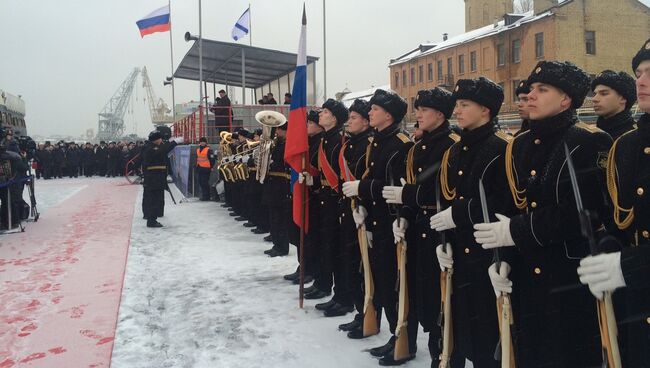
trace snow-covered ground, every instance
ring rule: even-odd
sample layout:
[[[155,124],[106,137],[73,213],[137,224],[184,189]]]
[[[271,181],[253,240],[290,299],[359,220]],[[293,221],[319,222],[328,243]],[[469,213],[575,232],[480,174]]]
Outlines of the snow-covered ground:
[[[295,248],[285,257],[270,258],[262,253],[271,246],[232,218],[218,203],[185,201],[174,206],[166,193],[165,216],[159,220],[166,226],[160,229],[147,229],[141,214],[141,192],[135,204],[130,247],[112,359],[113,368],[204,367],[208,368],[264,367],[377,367],[379,362],[365,351],[369,348],[384,344],[389,338],[387,323],[383,320],[381,334],[364,340],[351,340],[337,329],[338,324],[351,321],[352,314],[343,317],[325,318],[313,305],[326,300],[305,301],[305,309],[298,309],[298,287],[282,279],[282,275],[292,272],[297,264]],[[41,212],[47,214],[47,209],[82,188],[74,178],[48,182],[37,181],[37,195]],[[426,342],[428,336],[421,332],[418,339],[418,353],[416,359],[408,363],[406,367],[429,367],[430,361]],[[183,196],[173,188],[177,201]]]

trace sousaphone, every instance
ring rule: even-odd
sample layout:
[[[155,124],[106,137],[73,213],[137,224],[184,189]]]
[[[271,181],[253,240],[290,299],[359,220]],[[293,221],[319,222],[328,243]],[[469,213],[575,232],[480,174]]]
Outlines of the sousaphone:
[[[260,183],[263,183],[269,168],[270,162],[270,155],[273,144],[272,133],[272,129],[286,124],[287,120],[285,116],[277,111],[268,110],[264,110],[256,113],[255,118],[263,127],[259,147],[259,153],[257,156],[256,166],[258,167],[256,178]]]

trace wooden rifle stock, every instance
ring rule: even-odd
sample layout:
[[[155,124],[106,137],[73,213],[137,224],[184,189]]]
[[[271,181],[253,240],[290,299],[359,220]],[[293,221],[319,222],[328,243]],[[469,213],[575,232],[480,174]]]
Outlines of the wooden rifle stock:
[[[441,299],[441,316],[440,321],[442,328],[442,350],[440,358],[439,368],[450,368],[451,355],[453,351],[453,340],[452,317],[451,299],[452,289],[452,279],[453,269],[447,269],[446,271],[442,271],[440,277]]]
[[[501,368],[516,368],[514,351],[511,333],[511,327],[514,323],[512,316],[512,312],[510,296],[507,294],[503,294],[497,298],[497,307],[499,328],[501,343]]]
[[[406,266],[407,261],[406,250],[406,242],[402,240],[398,242],[396,246],[399,278],[399,290],[398,313],[398,319],[396,331],[396,335],[397,339],[395,343],[394,354],[394,360],[399,360],[408,358],[410,356],[409,347],[409,341],[407,327],[407,323],[409,305],[408,300],[408,290]]]
[[[374,285],[368,252],[368,242],[365,225],[362,224],[358,229],[358,236],[361,256],[364,273],[364,283],[365,287],[364,308],[363,336],[366,337],[378,334],[379,330],[377,314],[373,301],[374,295]]]

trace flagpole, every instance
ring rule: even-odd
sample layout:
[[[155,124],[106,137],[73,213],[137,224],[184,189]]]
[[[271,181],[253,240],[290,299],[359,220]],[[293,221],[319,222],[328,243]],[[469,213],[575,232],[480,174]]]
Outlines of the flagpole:
[[[202,48],[202,5],[201,7],[202,1],[198,0],[199,10],[199,33],[198,40],[199,44],[198,48],[199,52],[199,94],[200,98],[198,108],[199,106],[199,116],[201,116],[201,113],[203,101],[203,64],[202,55],[203,57]],[[203,124],[199,121],[199,125]]]
[[[327,82],[326,61],[326,57],[327,59],[326,52],[326,9],[325,0],[323,0],[323,55],[323,62],[324,74],[323,89],[324,93],[323,100],[324,102],[327,98]]]
[[[251,6],[249,2],[249,9],[248,7],[249,15],[249,43],[251,47],[252,45],[252,17]]]
[[[170,50],[171,72],[171,76],[172,96],[172,124],[175,120],[175,84],[174,79],[173,44],[172,39],[171,6],[171,0],[168,0],[168,4],[170,20],[170,30],[169,34],[170,42]]]

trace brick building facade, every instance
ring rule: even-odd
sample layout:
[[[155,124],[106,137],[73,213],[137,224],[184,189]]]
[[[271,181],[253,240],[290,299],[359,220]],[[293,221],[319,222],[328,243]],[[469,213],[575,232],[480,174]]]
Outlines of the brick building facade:
[[[391,88],[409,101],[409,113],[406,120],[413,120],[412,110],[413,102],[418,90],[439,86],[451,90],[458,79],[466,79],[484,76],[504,87],[505,99],[502,113],[516,112],[514,90],[519,81],[527,77],[535,65],[542,60],[570,60],[594,76],[604,69],[622,70],[631,73],[630,61],[640,44],[644,42],[650,34],[650,8],[637,0],[566,0],[558,4],[556,0],[535,0],[535,9],[523,14],[506,14],[488,25],[482,25],[494,12],[477,13],[471,8],[482,4],[496,7],[497,11],[503,7],[510,10],[503,0],[480,1],[466,0],[466,33],[432,44],[423,44],[406,54],[392,60],[389,65]]]

